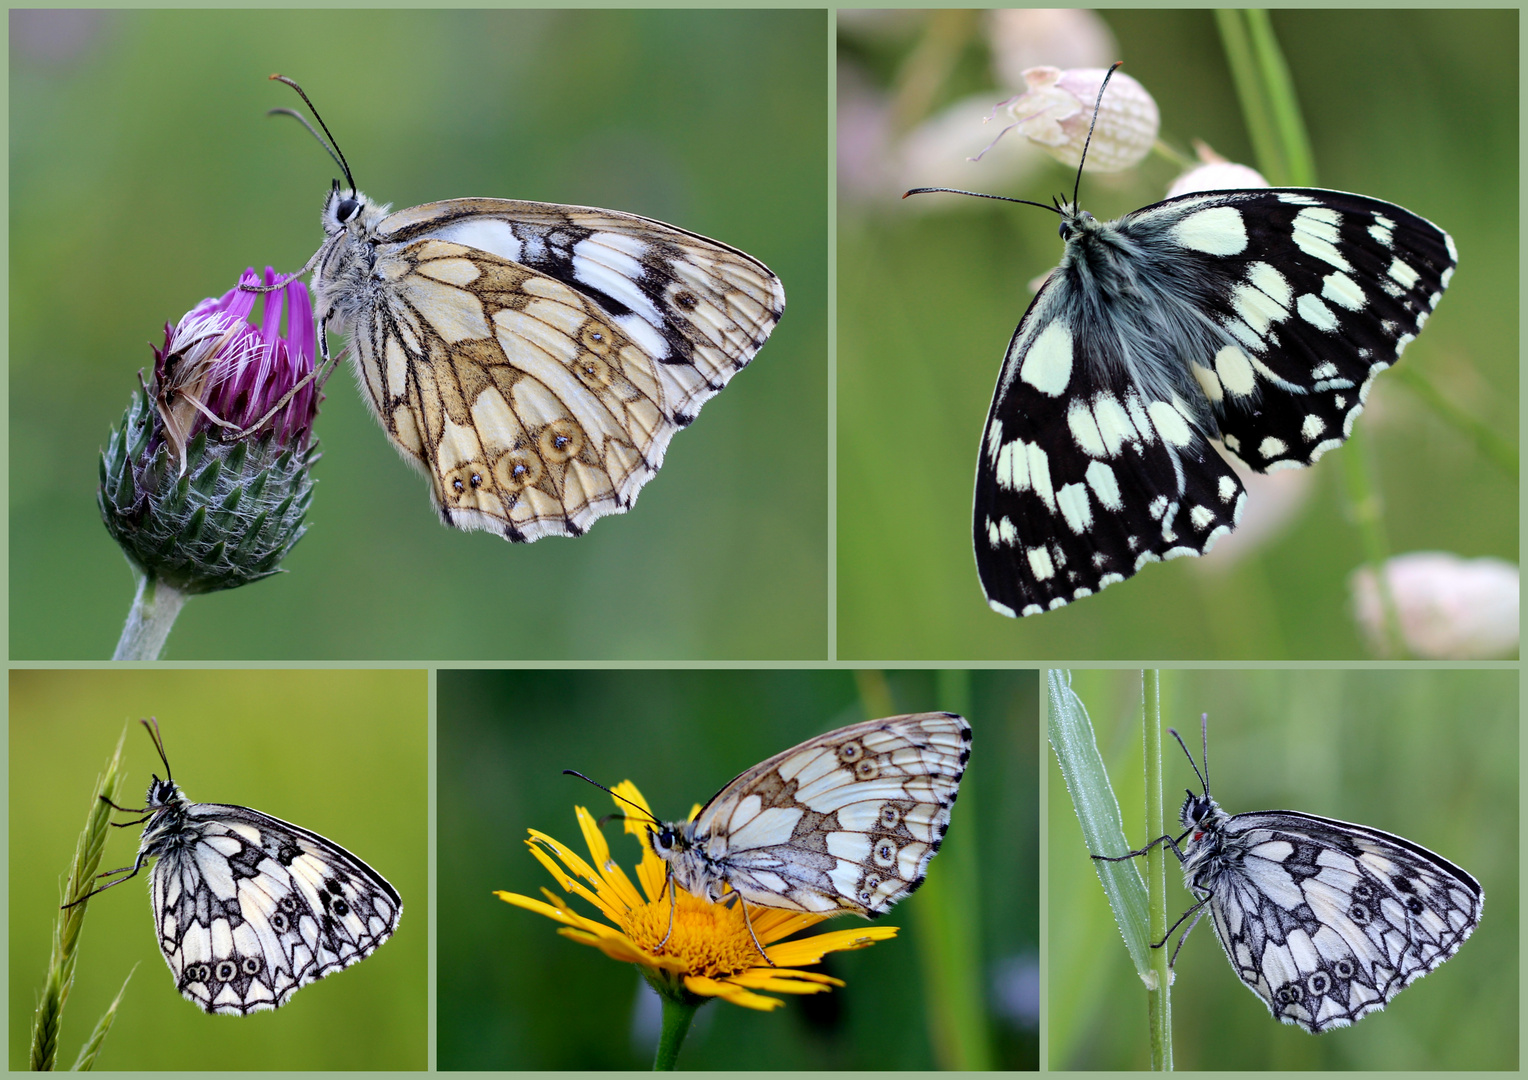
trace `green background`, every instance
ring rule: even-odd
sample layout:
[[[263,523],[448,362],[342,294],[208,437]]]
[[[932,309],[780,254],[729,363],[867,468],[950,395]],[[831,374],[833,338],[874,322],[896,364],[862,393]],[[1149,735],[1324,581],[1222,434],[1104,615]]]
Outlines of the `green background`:
[[[1464,868],[1481,882],[1486,896],[1480,927],[1444,965],[1403,991],[1385,1010],[1318,1037],[1272,1020],[1265,1005],[1232,973],[1207,918],[1179,953],[1171,999],[1177,1069],[1274,1069],[1515,1070],[1519,1051],[1519,798],[1518,673],[1512,670],[1163,671],[1162,722],[1177,729],[1197,754],[1199,715],[1207,711],[1212,794],[1228,813],[1288,809],[1359,823],[1406,837]],[[1048,984],[1050,1068],[1060,1069],[1138,1069],[1147,1067],[1146,997],[1095,874],[1061,774],[1048,754]],[[1144,845],[1139,672],[1075,671],[1073,687],[1086,707],[1122,810],[1128,842]],[[1201,790],[1181,749],[1163,733],[1164,813],[1174,834],[1185,787]],[[1193,903],[1174,859],[1168,858],[1168,924]]]
[[[1026,285],[1055,265],[1062,253],[1054,214],[959,196],[919,196],[938,205],[909,209],[897,190],[870,208],[843,202],[839,224],[839,488],[838,522],[839,656],[850,658],[1334,658],[1366,655],[1348,611],[1347,577],[1364,557],[1343,493],[1343,450],[1328,454],[1315,466],[1313,495],[1289,530],[1224,574],[1203,573],[1196,558],[1149,566],[1130,580],[1062,610],[1015,621],[987,609],[972,556],[971,500],[978,443],[1007,343],[1033,294]],[[1307,11],[1277,11],[1272,17],[1310,133],[1320,185],[1391,200],[1445,227],[1458,243],[1460,267],[1436,314],[1403,359],[1454,404],[1515,446],[1518,422],[1518,13],[1514,11]],[[1437,550],[1518,560],[1518,485],[1389,374],[1380,378],[1357,429],[1365,435],[1392,551]],[[1105,13],[1128,71],[1152,93],[1163,115],[1162,137],[1184,151],[1197,136],[1231,160],[1255,164],[1211,11],[1112,11]],[[1177,170],[1158,156],[1120,177],[1084,176],[1080,202],[1102,220],[1159,201]],[[922,37],[862,37],[841,26],[839,45],[888,86]],[[934,108],[992,86],[974,15],[965,49]],[[1072,188],[1075,172],[1050,161],[1018,189],[993,192],[1042,201]],[[971,154],[994,133],[974,130]],[[993,103],[1015,91],[991,91]]]
[[[97,1066],[110,1070],[424,1069],[427,1062],[427,677],[424,671],[136,671],[13,671],[10,676],[9,747],[9,1058],[12,1069],[27,1068],[32,1012],[46,974],[52,930],[76,844],[90,808],[91,791],[125,726],[121,806],[140,806],[151,775],[165,772],[138,718],[157,716],[175,779],[191,800],[246,805],[316,832],[351,850],[389,880],[405,900],[399,932],[364,962],[305,987],[282,1008],[242,1018],[206,1015],[178,994],[155,941],[148,899],[148,871],[88,901],[74,986],[63,1019],[59,1063],[66,1069],[129,973],[134,972]],[[132,864],[141,828],[112,829],[102,859],[102,870]]]
[[[397,209],[454,197],[494,196],[602,206],[653,216],[748,251],[785,281],[788,311],[757,359],[679,436],[631,513],[597,522],[588,536],[513,546],[487,533],[460,534],[439,524],[424,480],[391,448],[346,371],[335,375],[316,428],[323,450],[308,534],[285,563],[288,575],[189,603],[168,641],[166,658],[820,658],[826,656],[826,13],[820,11],[268,11],[14,14],[11,41],[10,427],[11,653],[14,658],[107,658],[134,594],[131,575],[95,509],[98,451],[121,416],[167,320],[232,287],[246,265],[297,270],[323,240],[318,216],[336,166],[295,122],[263,113],[302,102],[269,73],[293,76],[317,103],[365,192]]]
[[[598,817],[615,809],[609,796],[560,771],[572,767],[606,784],[633,779],[659,817],[681,819],[740,771],[807,738],[865,718],[852,672],[666,671],[496,672],[442,671],[439,676],[439,897],[438,982],[439,1066],[443,1069],[649,1069],[656,1043],[657,1003],[633,968],[556,934],[557,923],[494,898],[495,889],[536,897],[555,883],[524,846],[528,828],[537,828],[588,856],[572,810],[582,804]],[[972,719],[974,746],[946,842],[931,868],[929,884],[880,920],[902,929],[898,937],[859,951],[831,954],[819,969],[847,982],[830,993],[790,998],[770,1014],[718,1001],[703,1006],[678,1060],[682,1069],[925,1069],[937,1067],[924,1015],[936,993],[920,968],[920,952],[931,945],[936,883],[962,860],[974,860],[972,886],[962,899],[977,927],[984,987],[1028,964],[1033,989],[1038,954],[1037,677],[1031,671],[959,673],[900,672],[889,675],[896,711],[957,710]],[[998,1066],[1035,1068],[1038,1031],[989,1015]],[[640,847],[613,822],[605,827],[614,859],[630,872]],[[849,915],[817,927],[819,932],[853,928],[858,919]]]

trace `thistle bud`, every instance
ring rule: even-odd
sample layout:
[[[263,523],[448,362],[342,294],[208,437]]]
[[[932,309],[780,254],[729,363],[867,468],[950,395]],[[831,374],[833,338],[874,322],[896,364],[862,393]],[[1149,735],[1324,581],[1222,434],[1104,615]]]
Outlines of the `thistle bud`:
[[[1011,129],[1017,130],[1065,165],[1077,167],[1093,121],[1094,109],[1107,69],[1099,68],[1063,70],[1052,67],[1034,67],[1022,73],[1029,89],[1002,105],[1014,119]],[[1087,171],[1119,172],[1140,162],[1155,144],[1159,125],[1159,112],[1152,97],[1137,80],[1116,70],[1103,97],[1087,153]]]
[[[156,348],[152,382],[138,391],[101,456],[98,504],[107,528],[144,579],[190,595],[232,588],[275,574],[282,559],[305,532],[304,518],[312,493],[311,467],[319,455],[310,431],[322,396],[313,378],[316,338],[307,288],[297,280],[264,295],[247,290],[261,281],[251,268],[241,276],[240,285],[219,298],[204,300],[173,327],[166,323],[164,348]],[[260,325],[248,321],[257,297],[264,296]],[[284,307],[287,311],[287,334],[278,332]],[[275,273],[267,267],[265,285],[275,284]]]

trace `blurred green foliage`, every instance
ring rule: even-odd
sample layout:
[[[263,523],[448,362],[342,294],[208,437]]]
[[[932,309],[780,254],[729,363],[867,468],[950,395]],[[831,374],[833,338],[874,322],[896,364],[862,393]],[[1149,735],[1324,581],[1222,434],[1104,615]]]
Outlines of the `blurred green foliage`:
[[[658,1002],[632,968],[557,935],[554,922],[500,902],[494,889],[536,896],[555,883],[524,847],[528,828],[538,828],[586,855],[572,809],[582,804],[598,817],[616,810],[609,796],[560,772],[572,767],[605,784],[633,779],[661,818],[682,818],[743,769],[812,736],[864,718],[853,674],[845,671],[683,671],[481,672],[445,670],[439,673],[438,927],[438,1062],[441,1070],[644,1069],[651,1065],[658,1024]],[[998,1067],[1034,1069],[1038,1060],[1037,1005],[1038,968],[1038,684],[1035,671],[953,673],[910,672],[887,673],[897,711],[959,710],[973,722],[973,752],[945,845],[931,867],[931,885],[963,845],[976,845],[979,870],[979,939]],[[920,907],[930,894],[920,891],[880,920],[902,929],[897,938],[862,950],[831,955],[819,969],[847,982],[829,993],[793,998],[769,1014],[715,1002],[703,1006],[678,1062],[684,1069],[928,1069],[936,1066],[927,1021],[929,987],[920,971]],[[605,827],[615,861],[630,871],[640,847],[613,822]],[[822,929],[848,929],[856,918],[845,915]]]
[[[1043,617],[1009,621],[985,607],[971,551],[971,497],[980,434],[1009,338],[1034,294],[1027,284],[1054,267],[1062,252],[1054,217],[1039,210],[950,195],[919,196],[927,205],[902,204],[900,188],[868,201],[841,196],[839,227],[838,637],[841,657],[1333,658],[1365,655],[1347,607],[1347,577],[1364,557],[1345,497],[1338,450],[1311,469],[1313,491],[1286,531],[1219,572],[1197,558],[1150,566],[1130,581]],[[1398,202],[1450,231],[1461,253],[1459,270],[1436,314],[1402,360],[1457,406],[1515,446],[1518,421],[1518,13],[1514,11],[1285,11],[1272,14],[1314,147],[1319,184]],[[1410,389],[1381,376],[1361,420],[1392,553],[1433,549],[1517,560],[1518,485]],[[1162,111],[1162,138],[1182,151],[1197,137],[1233,161],[1250,162],[1251,151],[1211,11],[1104,12],[1128,71],[1151,91]],[[858,80],[889,88],[923,45],[921,15],[870,32],[861,20],[840,24],[840,56],[851,56]],[[1161,200],[1176,169],[1155,156],[1125,175],[1083,177],[1080,202],[1102,219]],[[974,19],[958,60],[931,109],[992,85],[981,21]],[[1075,174],[1046,158],[1021,189],[992,192],[1042,201],[1072,189]],[[865,146],[856,113],[840,118],[840,146]],[[994,135],[991,125],[971,131],[970,154]],[[993,104],[1016,90],[991,88]],[[983,190],[977,164],[970,185]]]
[[[133,593],[132,577],[96,513],[97,454],[125,407],[165,322],[233,286],[246,265],[294,272],[320,244],[319,210],[336,168],[298,125],[263,113],[302,102],[266,76],[275,70],[297,79],[321,109],[365,192],[400,209],[441,198],[495,196],[610,207],[674,222],[760,257],[785,281],[789,310],[758,358],[672,445],[663,468],[628,514],[598,522],[587,537],[512,546],[489,534],[460,534],[439,524],[424,480],[393,451],[346,373],[333,379],[317,428],[323,451],[309,533],[285,562],[289,575],[190,603],[168,641],[167,658],[317,658],[822,657],[826,655],[826,163],[827,155],[824,11],[204,11],[16,12],[11,21],[10,473],[12,657],[57,659],[109,656]]]
[[[1434,670],[1162,671],[1162,717],[1198,753],[1199,714],[1208,712],[1211,793],[1228,813],[1288,809],[1360,823],[1408,838],[1463,867],[1481,882],[1486,896],[1481,924],[1457,955],[1400,994],[1384,1011],[1318,1037],[1273,1020],[1262,1002],[1238,982],[1205,919],[1178,956],[1172,1004],[1177,1069],[1368,1069],[1421,1070],[1516,1069],[1519,1043],[1519,793],[1518,674],[1512,670]],[[1048,1029],[1051,1069],[1145,1069],[1147,1057],[1146,995],[1097,879],[1061,776],[1053,761],[1048,766]],[[1132,844],[1141,845],[1144,802],[1139,671],[1073,671],[1073,687],[1087,707]],[[1173,836],[1185,787],[1200,791],[1193,771],[1176,744],[1164,735],[1164,787]],[[1168,922],[1194,903],[1175,860],[1168,858]]]
[[[351,850],[389,880],[404,899],[404,914],[397,934],[361,964],[311,984],[280,1009],[241,1018],[209,1016],[179,995],[157,947],[148,897],[148,871],[89,900],[74,988],[64,1015],[59,1061],[68,1064],[134,965],[138,965],[97,1066],[114,1070],[418,1070],[427,1067],[427,944],[431,922],[427,884],[427,679],[424,671],[54,671],[12,671],[9,710],[9,1060],[13,1069],[26,1069],[33,1007],[45,973],[53,925],[77,837],[88,813],[92,786],[127,724],[121,806],[140,806],[151,776],[165,770],[137,719],[157,716],[175,780],[192,801],[243,804],[316,832]],[[141,828],[113,830],[102,860],[106,868],[132,865]]]

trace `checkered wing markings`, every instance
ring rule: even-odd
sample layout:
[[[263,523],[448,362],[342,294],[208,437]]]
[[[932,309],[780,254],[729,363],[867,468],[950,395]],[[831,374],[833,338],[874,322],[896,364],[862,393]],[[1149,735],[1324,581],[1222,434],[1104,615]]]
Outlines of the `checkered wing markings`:
[[[377,227],[379,265],[390,286],[370,293],[355,317],[358,361],[369,398],[397,448],[429,474],[437,509],[450,526],[494,531],[516,542],[548,535],[580,535],[599,517],[626,510],[661,465],[670,440],[760,349],[785,309],[783,286],[765,266],[740,251],[651,219],[589,208],[489,199],[465,199],[424,205],[390,215]]]
[[[1238,520],[1245,491],[1206,439],[1223,436],[1226,446],[1258,471],[1308,464],[1347,438],[1375,374],[1392,363],[1421,328],[1451,277],[1457,254],[1445,232],[1397,206],[1356,195],[1310,188],[1184,195],[1105,224],[1073,217],[1066,255],[1024,317],[1010,345],[985,429],[976,487],[974,529],[978,566],[990,604],[1005,615],[1037,614],[1091,594],[1158,558],[1203,553]]]
[[[321,836],[247,808],[217,804],[192,804],[186,808],[185,822],[195,841],[163,850],[151,873],[150,890],[159,944],[181,994],[206,1011],[240,1015],[281,1006],[300,988],[367,957],[396,930],[401,914],[401,900],[390,884],[361,860]]]
[[[946,713],[924,713],[870,721],[829,732],[773,757],[736,777],[705,805],[693,822],[671,828],[688,830],[689,842],[705,852],[709,866],[680,854],[670,860],[676,882],[695,893],[716,892],[723,881],[750,903],[768,907],[824,913],[846,910],[874,918],[920,886],[945,833],[970,751],[970,726],[962,717]]]
[[[1225,828],[1226,843],[1244,852],[1241,863],[1225,863],[1211,889],[1195,888],[1196,896],[1209,895],[1215,929],[1234,970],[1279,1019],[1316,1033],[1353,1022],[1382,1007],[1411,982],[1439,967],[1471,935],[1481,916],[1484,895],[1476,879],[1443,858],[1403,838],[1365,827],[1286,810],[1233,815]]]

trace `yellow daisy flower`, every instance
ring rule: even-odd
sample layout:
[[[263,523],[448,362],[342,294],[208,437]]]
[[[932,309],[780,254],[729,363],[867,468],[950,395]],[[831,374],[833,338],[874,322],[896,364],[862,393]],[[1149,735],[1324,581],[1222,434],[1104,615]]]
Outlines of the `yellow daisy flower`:
[[[636,869],[640,891],[614,859],[594,817],[582,806],[574,807],[593,865],[553,838],[532,828],[527,844],[535,858],[551,873],[567,896],[543,889],[545,901],[503,891],[495,893],[506,902],[544,915],[564,925],[559,934],[597,948],[614,959],[634,963],[666,1001],[684,1001],[693,1006],[715,996],[758,1011],[770,1011],[785,1002],[761,993],[812,994],[845,984],[839,979],[798,968],[817,963],[829,952],[862,948],[897,935],[897,927],[861,926],[793,941],[782,940],[823,920],[825,916],[748,905],[748,920],[769,957],[767,963],[750,935],[741,902],[715,904],[681,889],[666,888],[665,864],[650,847],[648,825],[654,819],[635,784],[626,780],[613,789],[619,807],[624,800],[648,814],[647,821],[628,814],[624,830],[639,837],[643,856]],[[569,904],[572,895],[595,905],[605,922],[579,914]]]

